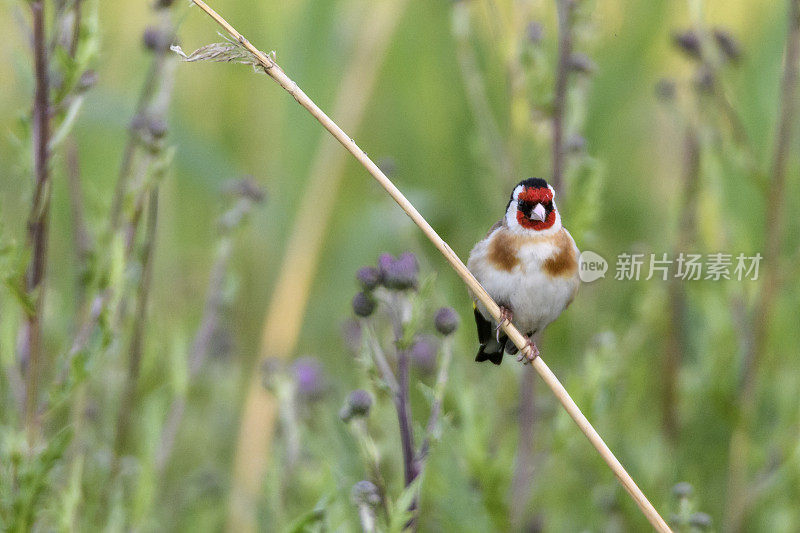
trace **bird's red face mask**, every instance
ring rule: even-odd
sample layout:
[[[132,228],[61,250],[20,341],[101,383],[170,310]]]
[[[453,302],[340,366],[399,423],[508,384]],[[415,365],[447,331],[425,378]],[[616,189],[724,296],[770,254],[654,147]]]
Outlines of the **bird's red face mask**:
[[[553,193],[548,187],[527,187],[519,193],[517,200],[518,206],[516,217],[518,223],[524,228],[539,231],[545,230],[550,228],[555,224],[556,218],[556,213],[553,204]]]

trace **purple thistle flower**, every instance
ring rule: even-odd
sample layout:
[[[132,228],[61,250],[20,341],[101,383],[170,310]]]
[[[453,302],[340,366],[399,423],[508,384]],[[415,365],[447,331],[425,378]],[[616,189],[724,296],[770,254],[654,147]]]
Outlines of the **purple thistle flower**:
[[[404,290],[413,288],[416,286],[419,269],[416,257],[413,253],[405,252],[395,259],[389,254],[382,254],[379,259],[378,264],[383,285],[389,289],[398,290]]]
[[[292,366],[292,372],[295,380],[297,393],[299,397],[307,400],[315,400],[321,397],[325,389],[325,382],[324,373],[321,365],[317,359],[312,357],[300,357]]]
[[[381,278],[381,273],[376,267],[366,266],[359,269],[356,275],[357,279],[364,291],[370,291],[379,285]]]

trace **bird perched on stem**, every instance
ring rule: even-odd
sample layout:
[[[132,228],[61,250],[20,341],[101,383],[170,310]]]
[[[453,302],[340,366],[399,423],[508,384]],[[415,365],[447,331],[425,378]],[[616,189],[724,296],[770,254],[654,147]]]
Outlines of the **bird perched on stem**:
[[[558,317],[573,300],[580,284],[578,273],[579,252],[573,238],[564,227],[554,201],[554,190],[544,179],[530,178],[521,182],[513,189],[504,217],[493,226],[485,238],[476,244],[470,253],[468,264],[469,269],[500,307],[503,320],[498,324],[484,306],[473,296],[475,317],[480,345],[476,361],[488,361],[500,365],[504,352],[515,354],[518,350],[501,330],[502,323],[511,322],[529,339],[531,361],[540,354],[533,338]],[[517,360],[524,359],[521,353]]]

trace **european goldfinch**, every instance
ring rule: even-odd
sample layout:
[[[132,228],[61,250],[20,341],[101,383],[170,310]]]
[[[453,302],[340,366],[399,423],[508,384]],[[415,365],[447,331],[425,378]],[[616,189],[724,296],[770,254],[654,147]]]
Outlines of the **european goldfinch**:
[[[530,178],[521,182],[513,189],[504,217],[492,227],[486,237],[475,245],[470,254],[467,267],[501,308],[502,322],[511,321],[527,338],[531,348],[529,358],[534,359],[539,353],[533,339],[548,325],[555,320],[574,299],[580,283],[578,268],[579,251],[572,237],[562,225],[561,218],[554,201],[554,190],[544,179]],[[475,316],[480,347],[475,361],[488,361],[500,365],[505,350],[514,355],[518,351],[502,332],[499,325],[473,294]]]

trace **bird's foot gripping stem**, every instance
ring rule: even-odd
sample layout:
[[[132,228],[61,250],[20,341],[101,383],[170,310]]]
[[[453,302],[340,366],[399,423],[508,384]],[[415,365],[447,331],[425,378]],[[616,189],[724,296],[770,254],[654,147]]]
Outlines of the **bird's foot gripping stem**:
[[[498,343],[500,339],[500,332],[503,326],[511,324],[513,317],[513,313],[510,309],[500,305],[500,320],[495,330],[496,336]]]
[[[517,359],[520,363],[527,364],[537,358],[540,354],[539,350],[532,338],[533,337],[527,337],[527,342],[524,348],[518,352]]]

